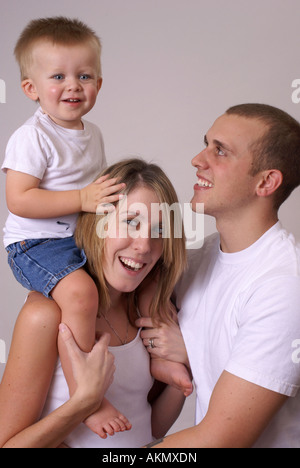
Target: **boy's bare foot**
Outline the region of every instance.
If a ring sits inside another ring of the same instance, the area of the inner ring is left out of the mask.
[[[113,436],[117,432],[122,432],[131,429],[132,425],[125,416],[116,409],[108,400],[104,398],[100,407],[98,411],[89,416],[84,422],[86,426],[101,437],[101,438],[106,439],[107,435]]]
[[[191,378],[188,369],[183,364],[158,358],[151,356],[151,373],[153,377],[157,380],[161,381],[177,388],[183,393],[186,397],[192,394],[193,390],[193,386]]]

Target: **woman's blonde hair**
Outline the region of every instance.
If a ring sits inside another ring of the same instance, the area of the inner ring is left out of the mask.
[[[163,209],[163,222],[169,223],[169,231],[168,236],[163,238],[163,251],[160,258],[150,273],[144,280],[136,291],[127,294],[129,302],[130,319],[136,318],[135,302],[141,289],[146,286],[148,282],[153,281],[157,283],[156,292],[152,300],[149,313],[154,321],[165,321],[172,320],[172,313],[170,305],[170,300],[174,287],[184,270],[186,263],[185,237],[180,207],[176,193],[172,184],[160,167],[154,164],[149,164],[140,159],[127,159],[113,165],[106,169],[101,175],[109,174],[111,178],[118,177],[118,183],[126,183],[126,188],[122,193],[126,195],[140,187],[146,187],[154,191]],[[104,222],[106,216],[89,213],[82,213],[79,217],[75,237],[78,247],[84,249],[87,257],[87,270],[97,284],[101,305],[105,309],[109,307],[110,301],[108,289],[103,270],[103,263],[105,240],[104,236],[99,237],[97,233],[98,223]],[[172,207],[171,210],[165,207]]]

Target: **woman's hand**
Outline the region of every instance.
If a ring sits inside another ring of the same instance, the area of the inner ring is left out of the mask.
[[[59,329],[60,335],[66,347],[72,366],[73,373],[77,386],[73,397],[79,399],[89,409],[91,414],[98,409],[107,390],[113,380],[113,375],[115,370],[114,361],[114,357],[108,350],[108,346],[110,339],[110,334],[103,334],[90,353],[86,353],[82,352],[76,343],[70,329],[64,324],[60,324]]]
[[[114,358],[108,350],[109,335],[104,335],[94,347],[90,353],[83,353],[77,345],[70,330],[64,324],[60,324],[59,334],[69,356],[77,387],[71,398],[63,404],[43,418],[39,419],[48,391],[57,357],[56,341],[58,328],[60,321],[60,311],[56,304],[38,293],[31,293],[29,297],[17,319],[7,364],[0,386],[0,447],[15,448],[51,448],[58,447],[75,428],[99,408],[106,390],[112,381],[114,370]]]
[[[179,325],[172,323],[167,324],[163,323],[159,324],[159,327],[154,327],[151,318],[141,318],[136,321],[136,326],[146,328],[141,331],[141,338],[143,339],[143,343],[147,348],[148,352],[153,356],[172,361],[182,363],[189,367],[189,362],[186,349]],[[153,346],[150,346],[151,342]]]

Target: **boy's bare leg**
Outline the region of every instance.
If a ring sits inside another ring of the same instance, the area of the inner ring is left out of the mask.
[[[90,276],[82,269],[78,269],[61,280],[52,291],[52,297],[59,306],[62,314],[62,322],[66,324],[71,330],[77,344],[85,352],[90,352],[95,343],[96,330],[95,330],[98,307],[98,293],[96,285]],[[63,342],[59,337],[58,342],[58,348],[63,370],[69,387],[70,395],[74,393],[76,386],[73,376],[70,362]]]
[[[91,277],[82,269],[78,269],[61,280],[53,290],[52,296],[61,309],[62,313],[62,322],[66,324],[70,329],[79,347],[85,352],[90,352],[95,343],[96,331],[96,320],[98,309],[98,303],[99,299],[97,287]],[[112,405],[108,401],[104,399],[102,404],[99,410],[88,418],[85,422],[88,427],[102,437],[106,437],[105,433],[111,435],[122,430],[129,430],[131,426],[127,418],[123,415]],[[67,352],[63,341],[59,337],[58,342],[58,348],[63,370],[69,389],[70,396],[74,393],[76,386]]]

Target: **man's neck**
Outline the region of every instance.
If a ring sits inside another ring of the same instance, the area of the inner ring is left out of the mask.
[[[268,216],[262,216],[248,217],[247,220],[243,219],[217,219],[216,222],[217,229],[220,235],[221,245],[221,250],[225,253],[235,253],[246,249],[256,242],[259,239],[273,226],[278,222],[278,218],[277,214],[273,213]]]

